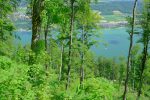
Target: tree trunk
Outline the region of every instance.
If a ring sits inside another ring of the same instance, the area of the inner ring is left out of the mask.
[[[64,50],[64,46],[62,42],[61,49],[61,62],[59,72],[59,81],[61,81],[62,77],[62,73],[64,65],[63,64],[63,58]]]
[[[137,100],[139,100],[140,96],[142,92],[141,88],[142,90],[143,80],[143,73],[146,66],[147,57],[148,53],[148,38],[147,36],[147,40],[145,45],[143,49],[143,53],[142,57],[141,61],[142,59],[141,63],[142,61],[141,66],[140,76],[140,80],[139,83],[140,81],[138,91]]]
[[[36,50],[38,46],[37,43],[40,37],[41,27],[41,22],[42,24],[41,20],[41,16],[40,15],[42,11],[44,6],[43,2],[45,1],[43,0],[35,0],[33,1],[32,14],[32,36],[31,45],[31,49],[35,54],[36,52]],[[30,65],[34,63],[34,58],[31,54],[29,57],[29,63]]]
[[[43,2],[45,0],[34,0],[33,4],[32,13],[32,35],[31,48],[34,52],[37,46],[37,42],[39,39],[39,35],[41,31],[41,22],[42,24],[41,20],[41,16],[40,15],[43,9],[43,5],[44,7]]]
[[[142,93],[143,80],[144,76],[143,75],[146,65],[148,54],[148,52],[149,38],[150,35],[149,34],[150,29],[149,31],[149,25],[150,15],[149,11],[150,13],[149,9],[150,11],[150,2],[146,2],[145,9],[146,7],[145,11],[146,9],[146,16],[144,13],[144,21],[146,21],[142,24],[144,24],[143,31],[144,29],[143,36],[143,41],[144,39],[143,44],[144,46],[142,54],[141,63],[140,76],[139,85],[138,89],[137,100],[139,100],[140,96]]]
[[[139,0],[135,0],[133,9],[133,13],[132,24],[132,29],[130,35],[130,43],[128,55],[127,64],[127,69],[126,76],[125,85],[124,89],[123,100],[126,100],[127,89],[129,77],[130,61],[131,61],[131,54],[133,43],[134,27],[135,21],[135,13],[137,2]]]
[[[65,40],[61,40],[61,62],[59,72],[59,81],[61,81],[63,76],[64,68],[64,44]],[[65,25],[63,26],[62,27],[62,34],[66,34],[66,25]]]
[[[83,87],[84,75],[84,56],[85,52],[84,51],[85,51],[83,47],[83,51],[81,52],[81,61],[80,74],[80,83],[81,89]],[[82,44],[84,47],[84,27],[83,25],[82,32]]]
[[[47,39],[49,26],[47,22],[47,25],[45,27],[44,37],[45,43],[45,51],[47,51]]]
[[[47,39],[49,27],[49,17],[48,19],[44,30],[44,34],[45,46],[45,52],[47,52],[47,44],[48,46]],[[46,61],[45,62],[45,69],[48,70],[48,65]]]
[[[49,53],[50,57],[50,66],[54,69],[55,68],[53,62],[53,44],[54,46],[53,41],[54,43],[52,36],[52,34],[50,34],[50,39],[49,37],[50,45]]]
[[[0,34],[1,32],[1,39],[3,43],[4,38],[3,25],[1,25],[1,29]],[[1,9],[0,13],[1,11],[0,17],[3,21],[3,13],[4,5],[3,7],[2,5]],[[2,24],[3,24],[3,23],[2,22]]]
[[[69,41],[69,58],[68,65],[67,76],[67,80],[66,89],[67,91],[70,84],[70,73],[71,67],[72,61],[71,63],[72,59],[72,37],[73,33],[74,19],[74,4],[75,0],[70,0],[71,5],[71,9],[70,22],[70,28]]]

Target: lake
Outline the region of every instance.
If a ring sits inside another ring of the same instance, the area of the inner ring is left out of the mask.
[[[127,56],[129,45],[129,36],[127,32],[125,27],[122,27],[118,28],[109,28],[101,29],[100,33],[101,32],[102,33],[100,37],[101,38],[94,38],[99,41],[98,45],[94,46],[91,48],[92,52],[94,52],[96,56],[102,56],[112,58],[122,56]],[[30,19],[26,19],[27,17],[25,16],[26,8],[21,5],[17,13],[16,14],[17,16],[21,16],[21,17],[17,19],[21,21],[16,21],[19,23],[15,23],[17,27],[18,28],[22,29],[15,32],[21,39],[21,43],[24,45],[32,43],[31,42],[31,31],[27,31],[23,29],[27,29],[26,25],[29,28],[31,28],[31,21]],[[103,16],[106,18],[102,20],[108,20],[108,23],[111,18],[112,20],[110,21],[114,21],[117,22],[119,20],[125,20],[125,16],[123,16],[117,15],[119,16],[114,15],[113,11],[120,11],[121,8],[122,13],[126,13],[126,9],[122,8],[123,4],[125,7],[124,3],[120,2],[121,1],[117,1],[116,0],[118,6],[111,5],[113,4],[111,3],[116,1],[111,1],[113,2],[107,3],[102,3],[94,4],[93,9],[101,11],[102,10],[102,13],[107,12],[109,11],[103,11],[104,9],[99,9],[102,7],[103,8],[103,6],[106,7],[106,5],[110,5],[109,7],[107,6],[108,9],[111,8],[110,13],[112,15]],[[129,2],[126,5],[128,9],[132,7],[133,2]],[[134,44],[137,41],[139,37],[138,36],[134,36]],[[127,12],[130,13],[131,15],[131,12]],[[141,6],[138,7],[141,8]],[[130,0],[125,0],[128,1]],[[140,3],[139,4],[140,6]],[[23,16],[25,17],[22,17]],[[117,19],[114,19],[115,18]]]
[[[102,29],[102,34],[101,38],[98,38],[104,41],[105,43],[106,44],[102,43],[99,43],[98,46],[93,46],[91,49],[96,55],[101,56],[112,58],[115,57],[123,56],[127,56],[128,52],[129,44],[129,35],[126,31],[126,28],[124,27],[119,27],[121,28]],[[136,43],[136,42],[139,38],[140,37],[136,35],[135,37],[134,35],[134,43]]]
[[[127,32],[126,33],[126,29],[125,27],[122,27],[118,28],[111,28],[101,29],[101,33],[102,33],[100,37],[95,39],[99,41],[99,40],[102,41],[97,44],[99,45],[96,45],[91,48],[92,52],[93,52],[98,56],[102,56],[111,58],[123,56],[127,56],[129,45],[129,36]],[[21,31],[16,31],[15,33],[21,38],[21,42],[24,46],[26,44],[30,44],[31,40],[31,31],[19,30]],[[134,44],[138,39],[139,37],[138,36],[134,36]]]

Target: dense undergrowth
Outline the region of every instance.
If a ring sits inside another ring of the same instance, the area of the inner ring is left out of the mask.
[[[4,56],[0,56],[0,78],[1,76],[0,83],[0,96],[1,100],[33,100],[37,98],[40,100],[121,100],[121,96],[123,88],[116,83],[117,82],[110,81],[104,78],[100,77],[92,77],[85,79],[83,87],[81,89],[78,79],[74,80],[71,85],[69,90],[67,92],[65,89],[64,81],[58,81],[58,77],[54,69],[49,69],[49,73],[45,73],[45,68],[41,65],[33,65],[29,66],[21,63],[17,63],[16,61]],[[130,92],[128,96],[128,100],[134,100],[135,96],[136,96],[134,92]],[[144,98],[140,100],[148,100],[148,97],[147,99],[143,97],[141,98]]]

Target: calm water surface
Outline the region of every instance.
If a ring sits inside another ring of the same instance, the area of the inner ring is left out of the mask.
[[[96,55],[101,56],[108,57],[112,57],[110,58],[122,56],[127,56],[129,45],[129,35],[126,31],[126,28],[122,27],[121,28],[107,29],[103,29],[102,32],[103,33],[101,37],[100,39],[99,37],[99,39],[104,41],[105,43],[106,44],[102,43],[99,43],[98,46],[94,46],[93,45],[92,50]],[[134,36],[134,43],[136,43],[137,39],[138,41],[139,36]]]
[[[99,42],[98,45],[92,47],[91,50],[98,56],[110,57],[114,58],[112,57],[126,56],[128,52],[129,44],[129,36],[127,32],[126,33],[126,28],[122,27],[123,28],[106,29],[102,29],[101,32],[102,33],[100,37],[101,38],[96,38],[96,40],[99,40],[103,42]],[[20,36],[21,39],[21,43],[25,45],[26,44],[30,44],[31,40],[31,31],[19,31],[15,33],[19,36]],[[134,42],[138,40],[138,36],[134,36]]]

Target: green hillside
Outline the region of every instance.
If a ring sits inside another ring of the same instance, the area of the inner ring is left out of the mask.
[[[132,12],[132,10],[131,10],[133,6],[134,1],[126,1],[122,0],[124,1],[114,1],[104,2],[100,2],[97,4],[94,3],[92,4],[91,5],[94,10],[99,10],[102,14],[103,15],[112,15],[113,13],[113,11],[119,11],[126,14],[131,14]],[[142,10],[142,2],[138,2],[138,7],[137,5],[138,12],[141,12]]]

